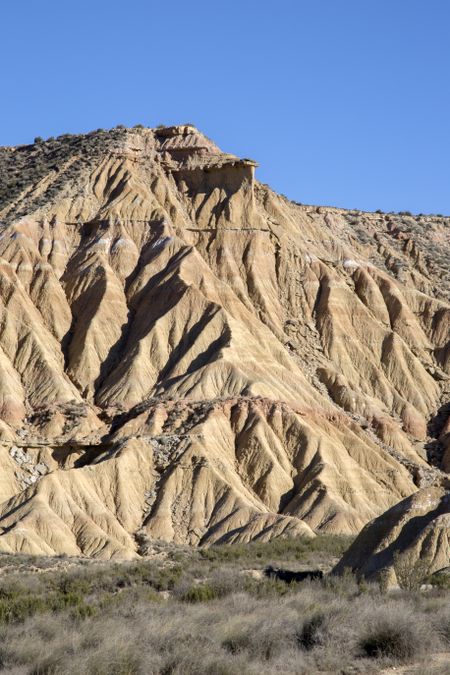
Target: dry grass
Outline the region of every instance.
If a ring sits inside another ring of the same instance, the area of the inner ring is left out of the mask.
[[[272,580],[253,578],[245,569],[260,569],[270,563],[280,564],[280,551],[285,550],[288,568],[333,559],[341,543],[324,537],[321,543],[289,542],[237,547],[233,552],[221,547],[209,552],[169,547],[162,559],[125,563],[69,564],[71,560],[41,562],[21,557],[21,572],[15,572],[11,557],[0,575],[0,666],[4,673],[44,675],[57,674],[119,675],[156,674],[252,674],[329,672],[376,673],[386,666],[412,662],[425,664],[429,654],[450,650],[449,590],[440,588],[428,593],[406,591],[385,595],[377,585],[360,584],[351,576],[287,585]]]

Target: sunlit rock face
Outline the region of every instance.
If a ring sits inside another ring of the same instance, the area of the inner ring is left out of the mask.
[[[117,129],[80,136],[66,136],[33,145],[0,149],[0,550],[114,557],[136,557],[143,536],[196,545],[286,536],[314,536],[315,532],[356,533],[372,519],[422,486],[436,484],[450,467],[448,406],[450,391],[449,218],[361,212],[294,204],[254,179],[256,162],[225,153],[190,124],[156,129]]]

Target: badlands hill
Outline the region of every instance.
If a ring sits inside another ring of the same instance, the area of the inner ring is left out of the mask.
[[[428,575],[445,570],[448,575],[450,568],[450,478],[440,487],[423,488],[393,507],[366,526],[343,556],[333,572],[341,575],[346,569],[350,569],[358,575],[367,578],[379,578],[382,573],[388,586],[405,582],[420,581]]]
[[[0,149],[0,550],[47,554],[82,554],[106,558],[137,556],[156,538],[194,545],[268,538],[282,534],[315,536],[315,532],[358,533],[366,523],[423,487],[441,485],[444,473],[450,471],[449,417],[450,383],[450,218],[364,212],[294,204],[254,179],[256,162],[224,153],[192,125],[153,129],[119,129],[80,136],[67,135],[32,145]]]

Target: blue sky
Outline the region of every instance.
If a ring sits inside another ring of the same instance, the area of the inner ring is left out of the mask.
[[[98,0],[67,2],[52,0],[1,2],[1,43],[0,146],[31,142],[36,137],[140,123],[150,126],[191,121],[227,151],[258,160],[258,178],[296,201],[365,209],[404,210],[450,214],[450,2],[446,0],[266,0],[189,1]]]

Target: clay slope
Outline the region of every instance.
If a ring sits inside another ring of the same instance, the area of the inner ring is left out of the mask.
[[[402,581],[398,576],[413,577],[415,569],[424,576],[450,567],[450,482],[446,481],[447,487],[431,487],[422,489],[393,507],[365,527],[333,571],[338,574],[349,568],[358,574],[368,578],[379,578],[383,574],[392,585]]]
[[[146,536],[196,544],[323,532],[356,533],[369,521],[423,485],[435,483],[449,466],[448,411],[450,385],[449,218],[356,212],[295,204],[254,180],[255,162],[223,153],[194,127],[186,125],[156,129],[117,129],[80,136],[65,136],[34,145],[0,149],[0,465],[0,550],[130,557],[139,554]]]

